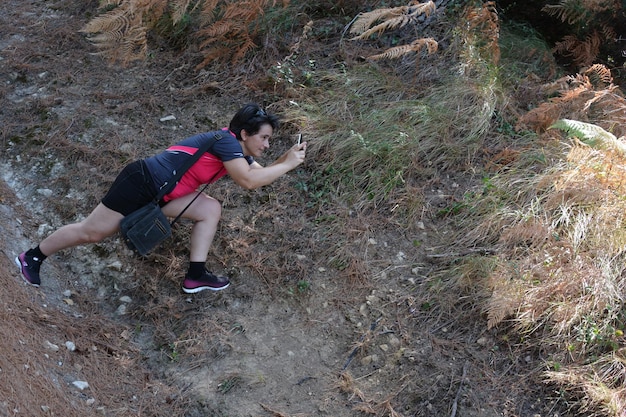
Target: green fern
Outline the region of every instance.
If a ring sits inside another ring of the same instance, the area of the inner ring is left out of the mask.
[[[622,141],[623,138],[618,139],[612,134],[601,127],[590,123],[567,119],[560,119],[549,127],[562,130],[569,135],[577,138],[587,145],[600,149],[613,148],[626,155],[626,146]]]

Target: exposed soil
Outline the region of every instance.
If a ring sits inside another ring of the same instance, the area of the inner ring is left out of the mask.
[[[306,209],[295,183],[306,179],[307,167],[294,171],[262,190],[247,193],[225,178],[208,191],[224,204],[221,227],[209,260],[211,267],[232,277],[233,285],[223,292],[187,296],[180,291],[180,279],[186,265],[187,222],[178,227],[172,240],[144,260],[133,256],[117,238],[61,252],[44,264],[42,286],[36,289],[23,284],[12,259],[59,226],[86,217],[125,162],[147,156],[188,135],[225,126],[236,108],[248,101],[264,101],[268,96],[261,90],[233,89],[236,80],[221,81],[219,72],[194,72],[190,57],[160,51],[147,62],[124,69],[105,65],[79,31],[95,10],[96,2],[25,0],[0,1],[1,188],[0,209],[2,213],[0,275],[3,289],[0,330],[3,358],[0,364],[0,415],[219,416],[549,416],[564,415],[558,394],[532,376],[542,367],[541,352],[526,352],[508,344],[500,335],[487,331],[485,321],[460,294],[451,294],[452,305],[432,307],[422,286],[425,278],[436,267],[434,254],[445,254],[445,225],[426,216],[414,230],[402,230],[378,216],[364,217],[335,212],[346,219],[344,230],[326,230],[320,214]],[[345,252],[365,261],[338,268],[330,250],[335,232],[354,238]],[[432,187],[428,202],[436,207],[439,200],[472,186],[449,178]],[[289,146],[290,136],[284,131],[273,143],[267,163]],[[80,390],[75,381],[86,381],[90,387]],[[159,121],[170,114],[175,120]],[[458,318],[467,309],[467,320]],[[77,350],[65,347],[71,341]]]

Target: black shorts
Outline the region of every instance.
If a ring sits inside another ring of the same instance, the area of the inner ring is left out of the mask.
[[[108,208],[126,216],[136,210],[153,200],[157,193],[151,175],[147,170],[143,160],[139,160],[131,163],[124,168],[117,177],[106,194],[101,201]]]

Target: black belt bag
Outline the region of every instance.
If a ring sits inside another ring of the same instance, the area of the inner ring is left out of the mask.
[[[163,241],[172,235],[171,229],[174,224],[212,181],[211,179],[205,186],[196,196],[179,214],[171,223],[162,211],[158,203],[163,197],[173,190],[177,183],[184,174],[200,157],[205,152],[218,140],[221,139],[223,132],[215,132],[212,138],[196,151],[185,163],[181,169],[173,171],[173,175],[171,179],[161,186],[159,192],[153,201],[124,217],[120,223],[120,231],[124,241],[129,248],[141,256],[145,256]]]

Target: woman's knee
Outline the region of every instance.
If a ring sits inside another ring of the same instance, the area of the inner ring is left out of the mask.
[[[83,234],[83,240],[87,243],[98,243],[105,239],[109,235],[98,231],[85,231]]]
[[[222,208],[221,204],[218,200],[208,197],[201,200],[201,204],[197,207],[199,215],[204,219],[213,219],[219,220],[221,216]]]
[[[113,233],[107,230],[100,229],[91,227],[89,224],[82,223],[84,224],[79,224],[81,237],[85,243],[98,243],[105,239],[113,234]]]

